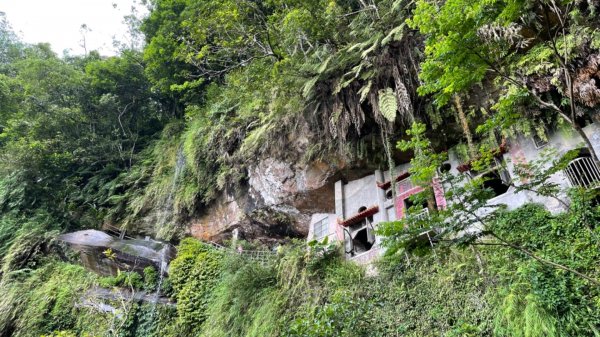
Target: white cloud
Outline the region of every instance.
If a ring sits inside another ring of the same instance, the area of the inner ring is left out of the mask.
[[[63,50],[69,49],[71,54],[83,54],[84,50],[81,45],[82,35],[80,28],[83,23],[92,30],[86,34],[86,45],[88,50],[97,50],[104,55],[114,55],[116,51],[112,44],[114,36],[121,41],[127,41],[127,28],[123,21],[124,16],[130,14],[132,5],[136,5],[136,0],[0,0],[0,11],[5,12],[8,20],[14,30],[27,43],[50,42],[54,51],[61,55]],[[136,8],[142,8],[138,4]]]

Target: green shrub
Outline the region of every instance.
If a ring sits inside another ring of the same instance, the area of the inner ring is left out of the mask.
[[[377,337],[392,336],[421,337],[463,337],[484,336],[507,337],[538,337],[597,336],[600,319],[597,308],[600,303],[599,289],[576,275],[544,264],[518,251],[494,245],[485,245],[460,248],[440,243],[419,255],[391,254],[377,263],[378,275],[368,276],[364,268],[346,260],[337,248],[308,246],[302,240],[280,247],[277,256],[268,263],[258,263],[237,254],[224,254],[192,238],[183,239],[170,268],[170,277],[164,280],[161,289],[177,300],[177,308],[149,303],[133,303],[121,318],[74,307],[83,290],[98,281],[80,267],[53,261],[41,260],[37,269],[19,269],[6,274],[0,283],[0,331],[15,330],[16,337],[39,335],[55,331],[103,335],[111,325],[119,337],[149,336],[154,337],[200,336],[207,337],[235,336],[254,337],[296,336],[309,337]],[[499,212],[491,225],[496,233],[525,247],[542,258],[558,262],[598,279],[600,254],[597,250],[599,229],[585,224],[595,224],[599,214],[587,198],[574,196],[570,212],[554,215],[538,205],[526,205],[516,210]],[[155,289],[157,276],[155,268],[145,268],[143,277],[136,273],[119,273],[116,277],[102,278],[99,283],[105,286],[133,286],[139,289]],[[487,237],[483,243],[495,243]]]
[[[187,238],[182,241],[178,248],[178,256],[171,262],[170,269],[170,282],[173,289],[173,296],[177,301],[178,323],[183,330],[189,334],[193,334],[197,332],[205,318],[212,292],[220,279],[222,254],[218,252],[195,239],[191,238]]]
[[[124,272],[118,271],[117,276],[111,276],[103,277],[99,279],[99,285],[105,288],[118,287],[122,287],[138,289],[143,289],[145,284],[144,285],[144,280],[141,275],[136,272]]]
[[[76,306],[76,304],[81,302],[86,290],[96,282],[96,276],[86,271],[80,266],[50,260],[46,260],[40,268],[34,270],[28,269],[5,275],[0,283],[0,293],[4,294],[0,298],[0,334],[12,331],[11,336],[20,337],[38,336],[56,331],[68,330],[81,335],[89,334],[98,335],[103,329],[107,329],[110,318],[89,309]]]
[[[20,217],[2,216],[0,222],[5,233],[0,233],[7,241],[0,243],[0,249],[4,251],[2,258],[2,266],[1,271],[5,273],[24,268],[35,268],[39,260],[50,251],[51,242],[60,233],[50,229],[50,224],[55,220],[44,212],[38,212],[30,218]]]
[[[75,333],[68,331],[56,331],[49,335],[43,335],[40,337],[78,337]]]
[[[278,330],[277,322],[280,315],[278,303],[286,300],[286,294],[277,292],[275,286],[277,279],[273,268],[253,262],[248,262],[241,259],[229,262],[228,270],[219,284],[215,289],[208,304],[205,321],[201,330],[203,336],[211,337],[224,336],[277,336],[274,332]],[[229,269],[234,266],[235,272]]]
[[[522,253],[505,249],[496,253],[496,258],[500,261],[508,261],[505,265],[490,265],[491,271],[503,275],[503,297],[499,298],[501,308],[498,319],[501,322],[515,322],[514,326],[509,324],[496,330],[502,336],[519,336],[518,330],[522,330],[526,336],[594,336],[600,332],[600,314],[597,309],[600,297],[600,288],[579,276],[534,260]],[[553,216],[540,205],[532,204],[525,205],[514,211],[501,213],[491,225],[496,232],[511,242],[517,242],[541,258],[569,267],[596,279],[600,279],[600,249],[600,227],[596,226],[600,218],[600,213],[587,195],[574,190],[570,195],[571,203],[569,211]]]
[[[154,267],[150,266],[147,267],[143,269],[143,280],[144,284],[143,285],[143,289],[149,292],[154,291],[155,291],[157,286],[158,280],[158,273]]]

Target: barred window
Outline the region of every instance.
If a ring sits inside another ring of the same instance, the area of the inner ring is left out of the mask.
[[[594,188],[600,186],[600,170],[591,157],[587,156],[582,156],[571,161],[564,171],[572,186],[586,188]]]

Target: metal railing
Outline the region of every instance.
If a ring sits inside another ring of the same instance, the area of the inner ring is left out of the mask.
[[[600,169],[591,157],[582,157],[574,159],[570,162],[564,172],[572,186],[587,188],[594,188],[600,186]]]
[[[276,252],[269,250],[259,250],[261,251],[253,250],[239,250],[232,248],[226,247],[217,243],[210,241],[201,241],[205,244],[225,253],[230,254],[238,254],[247,259],[261,263],[267,263],[273,259],[276,255]]]
[[[266,263],[276,256],[276,252],[269,250],[239,250],[221,245],[215,242],[211,241],[201,241],[202,243],[220,251],[230,254],[238,254],[245,258],[262,263]],[[125,235],[126,231],[120,228],[109,224],[104,224],[104,231],[108,234],[116,238],[123,239],[128,239],[130,240],[135,238]],[[176,249],[176,247],[169,243],[165,243],[169,246]]]
[[[126,234],[126,230],[122,228],[118,227],[108,224],[104,224],[103,227],[104,231],[108,234],[119,239],[135,239],[134,237],[128,236]]]
[[[429,210],[428,208],[424,208],[416,213],[415,213],[408,215],[414,220],[418,220],[422,221],[427,219],[429,216]]]

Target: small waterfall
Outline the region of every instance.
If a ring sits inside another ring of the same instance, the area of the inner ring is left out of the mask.
[[[162,284],[166,273],[168,268],[168,256],[170,252],[170,247],[167,243],[164,248],[160,252],[160,262],[158,279],[154,296],[152,300],[152,309],[151,316],[155,324],[157,321],[157,306],[160,296]]]
[[[166,275],[168,264],[166,256],[168,250],[168,246],[166,246],[161,252],[160,268],[158,277],[159,277],[157,284],[156,289],[154,300],[154,304],[155,306],[158,301],[158,299],[160,295],[161,288],[163,281],[165,273]]]
[[[169,238],[172,234],[173,227],[168,223],[172,220],[174,210],[175,194],[176,193],[179,180],[184,171],[186,163],[185,155],[183,151],[183,147],[180,147],[177,152],[176,159],[172,181],[167,195],[157,215],[157,226],[159,226],[157,233],[159,238]]]
[[[167,195],[161,207],[157,216],[157,224],[158,228],[157,235],[159,238],[168,239],[174,234],[174,226],[170,223],[173,218],[175,198],[179,181],[185,169],[186,161],[185,155],[182,146],[177,150],[175,165],[171,184]],[[171,251],[171,247],[167,242],[164,247],[160,252],[160,258],[159,273],[155,293],[152,300],[152,305],[151,318],[155,325],[158,321],[158,316],[157,307],[160,297],[164,278],[168,270],[168,262]]]

